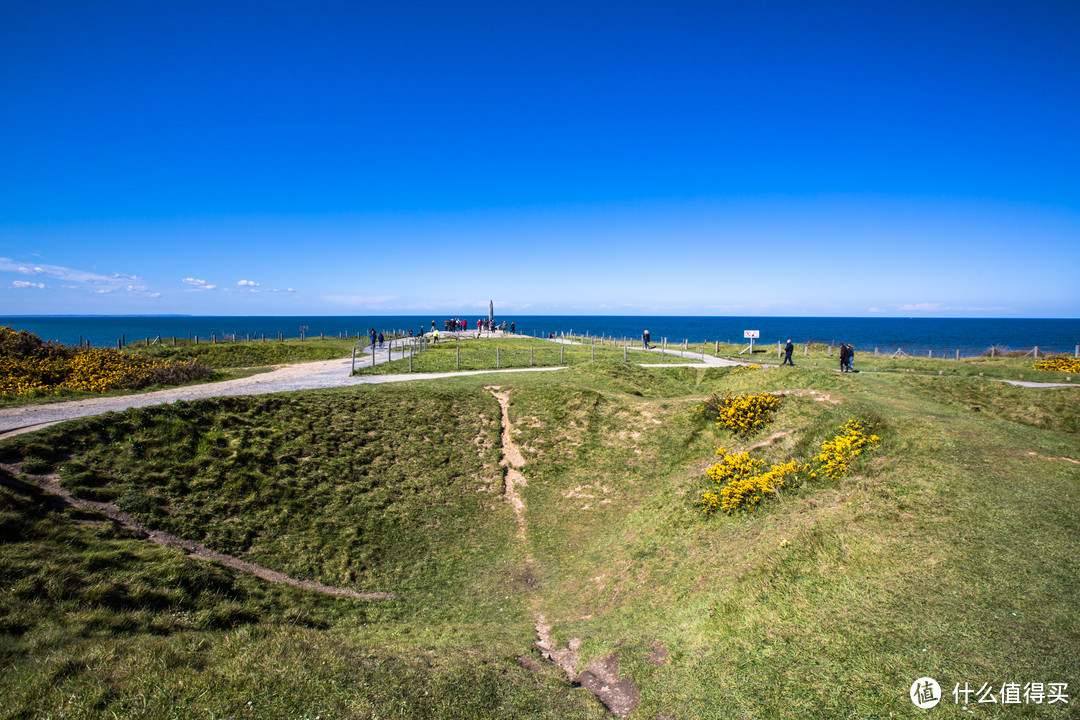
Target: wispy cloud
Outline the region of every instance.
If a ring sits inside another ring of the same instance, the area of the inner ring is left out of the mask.
[[[259,287],[260,283],[255,281],[247,280],[239,280],[237,283],[238,286],[243,287]]]
[[[907,312],[932,312],[936,313],[945,312],[960,312],[964,313],[977,312],[981,313],[990,312],[1011,312],[1012,310],[1006,307],[975,307],[953,306],[938,302],[922,302],[902,305],[897,308],[898,311]]]
[[[160,293],[150,292],[142,279],[135,275],[117,272],[107,275],[62,266],[43,264],[18,262],[9,258],[0,258],[0,272],[11,272],[25,276],[49,278],[59,280],[63,283],[61,287],[65,289],[87,289],[96,294],[119,293],[151,298],[159,297]],[[31,287],[47,289],[43,282],[14,281],[12,287]]]
[[[381,305],[394,299],[394,296],[371,296],[349,295],[329,295],[322,298],[328,302],[339,305],[350,306]],[[293,292],[292,288],[288,288],[287,292]]]
[[[204,280],[191,277],[181,278],[181,282],[188,285],[197,290],[212,290],[217,288],[217,285],[209,283]]]

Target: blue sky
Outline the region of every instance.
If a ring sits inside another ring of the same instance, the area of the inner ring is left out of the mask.
[[[733,3],[367,3],[45,2],[0,5],[0,314],[137,313],[357,315],[476,310],[492,299],[505,311],[526,314],[625,314],[1080,317],[1080,4],[1073,2]]]

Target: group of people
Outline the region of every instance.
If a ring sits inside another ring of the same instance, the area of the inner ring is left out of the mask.
[[[852,367],[853,358],[855,353],[852,344],[840,344],[840,364],[841,372],[858,372]]]
[[[858,372],[853,367],[853,360],[855,353],[853,345],[849,343],[845,344],[841,343],[839,359],[841,372]],[[792,359],[794,348],[792,341],[789,338],[784,348],[784,358],[780,366],[786,365],[794,366]]]
[[[507,322],[503,321],[501,325],[488,318],[479,318],[476,322],[476,326],[477,332],[490,332],[498,330],[504,332],[508,331]],[[444,332],[456,332],[467,331],[469,328],[469,322],[459,318],[449,318],[444,321]],[[438,330],[436,327],[436,321],[432,320],[430,333],[437,342],[438,336]],[[516,326],[515,322],[509,322],[509,331],[512,335],[516,333]],[[422,327],[419,333],[422,337],[425,333]]]

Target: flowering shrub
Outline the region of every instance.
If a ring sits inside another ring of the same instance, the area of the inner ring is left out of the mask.
[[[850,420],[841,429],[841,433],[830,440],[823,443],[821,452],[812,460],[818,465],[811,473],[811,477],[817,477],[819,473],[830,479],[838,479],[847,473],[851,463],[865,448],[872,447],[880,442],[881,438],[873,434],[869,434],[856,420]]]
[[[60,390],[71,390],[100,393],[116,389],[137,389],[156,384],[176,384],[208,377],[213,372],[210,367],[193,359],[185,362],[155,360],[108,349],[76,349],[42,341],[26,331],[15,332],[5,327],[0,329],[0,394],[13,396],[50,393]]]
[[[760,369],[760,365],[750,365],[748,366],[741,366],[730,372],[729,375],[733,375],[742,372],[756,369]]]
[[[709,516],[720,509],[729,515],[740,507],[755,505],[768,495],[778,493],[780,489],[786,486],[788,478],[797,474],[802,468],[794,461],[781,465],[772,465],[767,471],[765,461],[749,457],[748,451],[730,455],[724,448],[717,448],[717,455],[721,456],[721,460],[706,471],[714,486],[704,492],[701,500],[703,512]]]
[[[1066,355],[1058,355],[1060,356],[1049,357],[1039,361],[1033,367],[1033,369],[1040,370],[1046,370],[1075,373],[1080,373],[1080,359]]]
[[[773,413],[780,404],[780,398],[766,394],[729,396],[721,397],[714,393],[707,398],[698,413],[713,420],[719,425],[725,427],[736,434],[747,434],[768,424]]]

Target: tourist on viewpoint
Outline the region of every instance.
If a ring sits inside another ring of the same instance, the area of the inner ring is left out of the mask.
[[[784,348],[784,359],[780,366],[786,365],[793,366],[792,356],[794,348],[791,339],[788,339],[786,344]]]

